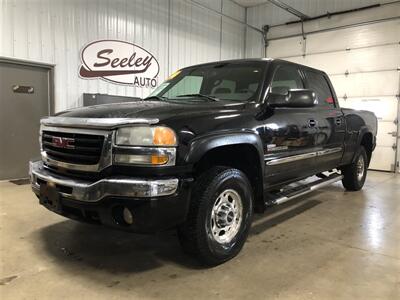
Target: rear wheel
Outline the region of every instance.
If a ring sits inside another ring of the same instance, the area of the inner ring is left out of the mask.
[[[193,190],[191,202],[187,220],[178,230],[178,235],[184,250],[194,255],[206,265],[216,265],[224,262],[232,258],[238,254],[243,246],[247,237],[251,223],[253,207],[252,206],[252,190],[249,182],[245,174],[239,170],[220,167],[216,167],[204,173],[199,177]]]
[[[350,164],[341,168],[344,178],[342,179],[342,183],[346,190],[353,191],[357,191],[361,189],[364,185],[367,173],[368,163],[368,158],[364,147],[361,145],[356,154],[354,161]]]

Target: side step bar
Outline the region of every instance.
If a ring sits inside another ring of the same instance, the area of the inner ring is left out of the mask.
[[[268,198],[269,198],[266,202],[266,206],[278,205],[294,199],[298,197],[309,193],[313,191],[331,184],[340,180],[343,178],[343,175],[335,173],[330,175],[325,178],[320,179],[313,182],[302,184],[298,186],[294,187],[289,187],[288,189],[284,189],[277,193],[270,193]]]

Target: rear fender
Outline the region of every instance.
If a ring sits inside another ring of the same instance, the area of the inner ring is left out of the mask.
[[[362,126],[359,131],[359,133],[357,137],[357,143],[356,141],[357,149],[361,144],[363,139],[366,134],[371,134],[372,136],[372,149],[373,151],[376,145],[376,137],[371,133],[370,129],[366,126]],[[356,157],[354,152],[352,162],[355,162]]]

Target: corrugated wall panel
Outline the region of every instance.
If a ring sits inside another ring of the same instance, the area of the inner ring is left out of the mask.
[[[255,58],[264,57],[264,42],[262,34],[260,34],[260,32],[253,30],[255,29],[247,28],[246,31],[246,41],[245,43],[246,47],[246,51],[245,56],[248,58]]]
[[[239,5],[229,0],[223,0],[222,5],[222,11],[224,14],[234,18],[243,22],[245,22],[246,18],[245,13],[246,15],[245,9]]]
[[[249,7],[247,10],[247,20],[248,24],[261,29],[263,25],[268,25],[279,24],[283,23],[283,20],[287,20],[293,18],[293,15],[284,10],[277,7],[271,3],[266,4],[253,7]]]
[[[222,0],[193,0],[193,2],[195,2],[207,7],[211,9],[216,11],[220,11],[221,9],[221,4]],[[192,1],[190,0],[189,0],[187,1]]]
[[[80,63],[80,50],[86,44],[97,39],[118,39],[130,41],[143,47],[155,55],[161,66],[159,81],[163,81],[172,71],[188,65],[227,58],[241,58],[244,54],[244,26],[228,18],[222,17],[214,11],[222,11],[232,17],[244,21],[245,17],[245,9],[229,0],[217,0],[100,0],[96,1],[62,0],[0,0],[0,56],[55,64],[55,98],[57,111],[82,105],[82,94],[86,92],[145,97],[150,90],[114,84],[99,79],[85,80],[78,77],[78,70]],[[193,2],[203,5],[210,9],[200,7]]]
[[[222,60],[229,59],[244,58],[244,52],[245,40],[244,42],[245,34],[245,26],[230,19],[226,18],[222,18],[222,30],[223,34],[222,37],[221,58]]]
[[[196,6],[194,6],[187,2],[173,1],[171,3],[170,44],[169,73],[186,66],[193,64],[216,60],[220,59],[220,23],[221,17],[214,13],[211,13],[206,9]]]

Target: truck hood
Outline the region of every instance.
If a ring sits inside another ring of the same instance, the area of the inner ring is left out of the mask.
[[[116,104],[107,104],[78,108],[65,111],[58,113],[57,116],[67,117],[90,118],[155,118],[160,120],[160,122],[165,120],[184,116],[189,118],[193,116],[216,114],[233,113],[231,112],[244,108],[245,102],[240,102],[222,101],[216,102],[200,101],[202,102],[194,101],[136,101],[134,102]]]

